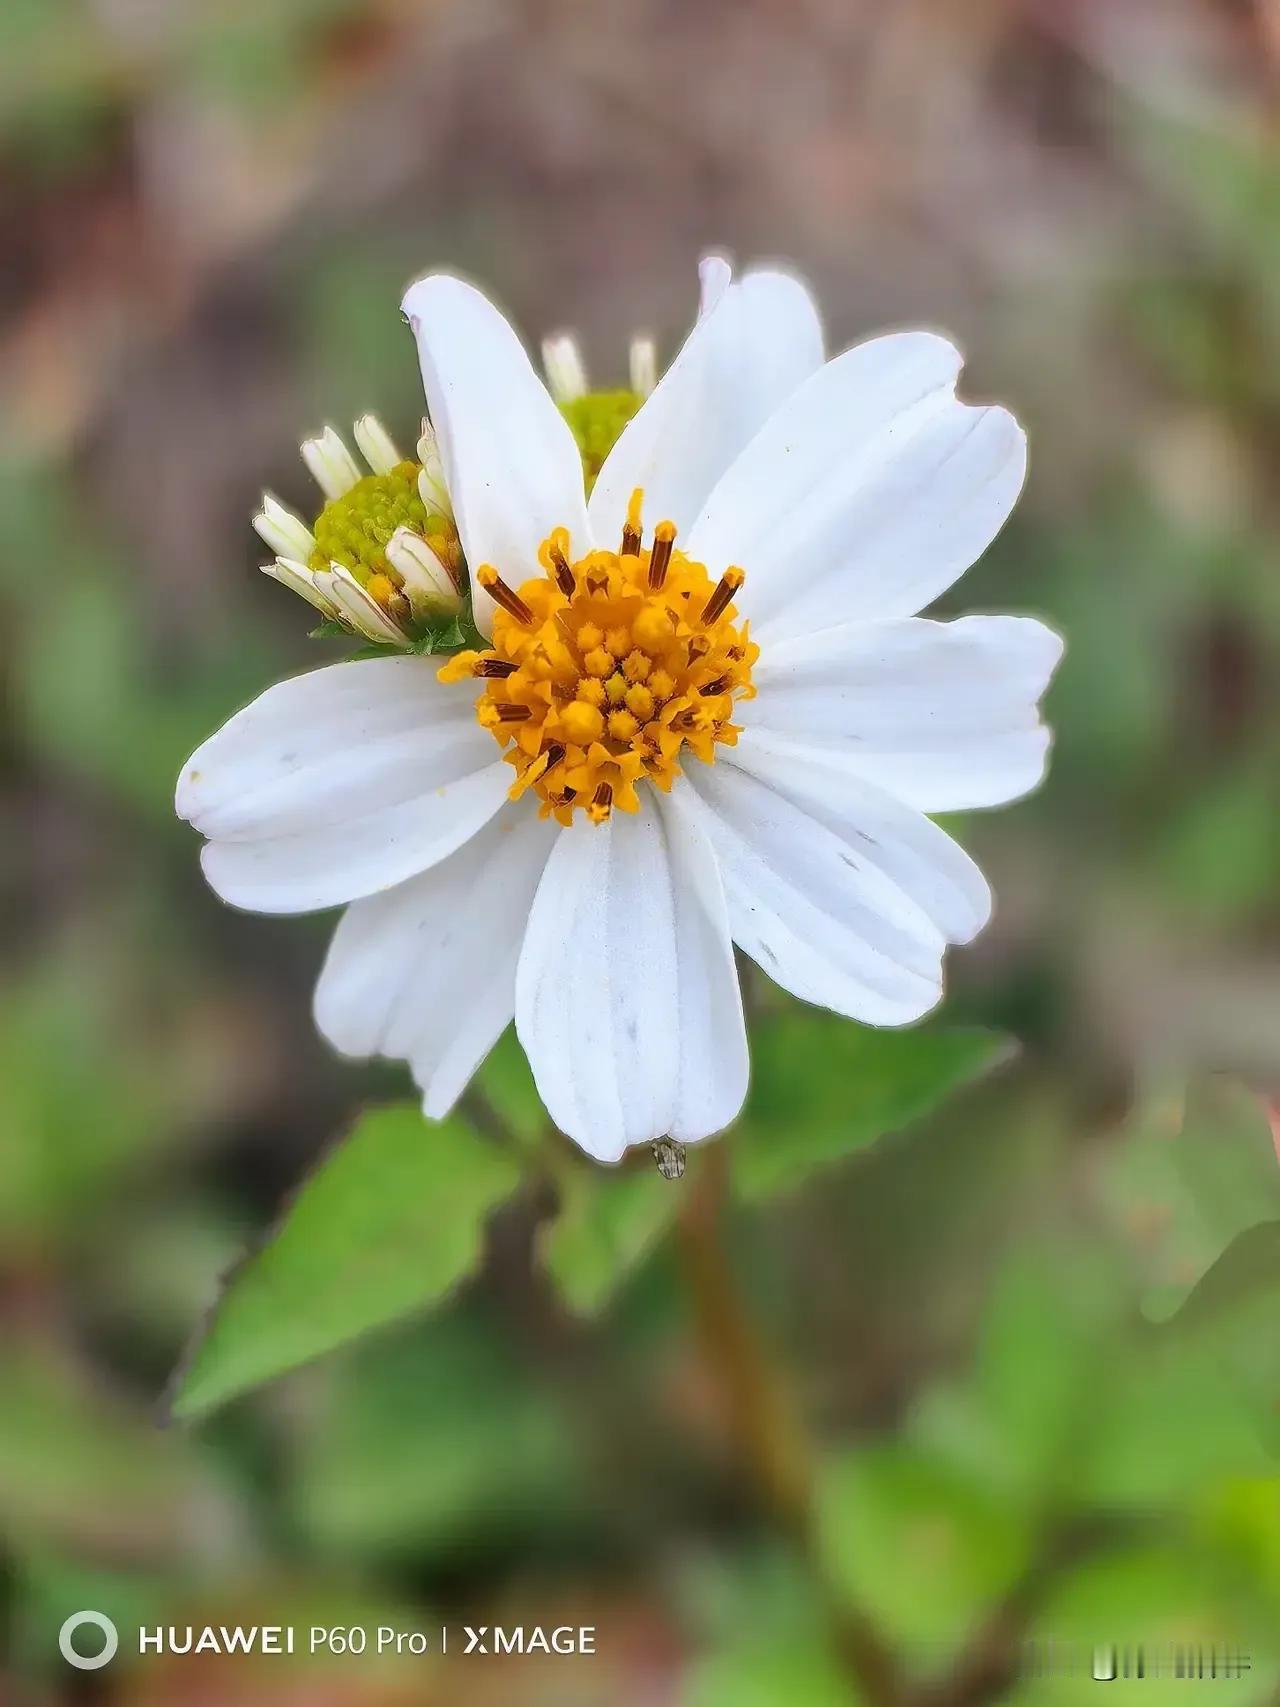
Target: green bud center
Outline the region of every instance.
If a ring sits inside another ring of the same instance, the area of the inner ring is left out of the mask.
[[[452,526],[444,517],[429,512],[420,495],[417,482],[420,465],[407,460],[386,474],[371,474],[359,480],[345,495],[326,504],[313,526],[317,545],[309,564],[314,569],[323,569],[335,562],[347,568],[364,587],[374,575],[400,580],[389,568],[384,547],[398,528],[405,527],[423,537],[454,534]]]
[[[570,427],[581,454],[588,491],[592,488],[608,455],[626,426],[638,411],[643,400],[638,394],[629,390],[589,393],[560,405],[561,412]]]

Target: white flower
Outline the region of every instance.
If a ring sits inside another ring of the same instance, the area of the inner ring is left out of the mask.
[[[277,556],[262,571],[299,594],[330,620],[375,643],[403,648],[424,626],[452,617],[461,608],[461,557],[433,431],[424,422],[417,465],[403,459],[384,425],[370,414],[355,422],[353,435],[369,469],[365,472],[333,426],[301,445],[301,455],[326,500],[313,529],[268,492],[253,527]]]
[[[917,615],[976,561],[1008,516],[1025,477],[1024,435],[1006,410],[957,402],[958,352],[929,332],[882,336],[824,364],[818,315],[804,287],[781,272],[754,272],[733,283],[723,262],[705,264],[702,315],[676,360],[618,439],[587,497],[578,443],[505,320],[475,288],[447,276],[420,280],[404,299],[473,587],[477,624],[493,645],[449,662],[409,656],[334,665],[271,688],[199,749],[181,774],[176,807],[209,839],[202,858],[209,882],[232,905],[279,914],[345,905],[315,996],[319,1028],[345,1054],[406,1058],[435,1117],[445,1114],[513,1015],[543,1101],[558,1126],[602,1162],[664,1134],[686,1143],[726,1128],[743,1104],[749,1065],[733,943],[794,995],[873,1025],[909,1024],[940,999],[945,945],[969,941],[989,918],[991,895],[977,867],[925,814],[997,805],[1037,785],[1049,742],[1036,708],[1062,647],[1039,621],[1004,616],[935,621]]]

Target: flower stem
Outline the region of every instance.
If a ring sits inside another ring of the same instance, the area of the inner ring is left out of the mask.
[[[896,1662],[868,1617],[832,1594],[815,1542],[811,1451],[768,1352],[744,1304],[720,1234],[728,1187],[728,1152],[723,1142],[710,1146],[702,1158],[677,1226],[681,1264],[691,1297],[703,1356],[720,1389],[726,1421],[744,1477],[802,1555],[819,1583],[838,1649],[869,1707],[894,1707],[903,1698]]]

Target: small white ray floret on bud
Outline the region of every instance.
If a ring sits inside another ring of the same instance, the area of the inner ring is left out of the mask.
[[[361,471],[346,443],[332,426],[326,426],[322,435],[302,442],[301,451],[303,460],[327,499],[331,501],[342,498],[361,478]]]
[[[261,565],[261,572],[278,581],[302,597],[329,620],[337,620],[339,616],[338,608],[319,584],[316,573],[304,564],[282,555],[277,557],[272,563]]]
[[[424,417],[417,447],[418,458],[421,468],[418,478],[419,493],[429,512],[436,513],[453,522],[454,514],[445,478],[437,437],[429,422]]]
[[[317,571],[315,580],[335,605],[338,617],[367,639],[378,644],[404,645],[405,634],[348,570],[343,565],[333,564],[328,571]]]
[[[651,336],[638,334],[631,340],[629,356],[630,384],[632,391],[643,400],[655,390],[657,382],[657,353],[655,341]]]
[[[425,540],[411,530],[402,527],[394,533],[385,548],[387,561],[403,580],[403,594],[408,598],[414,618],[424,621],[455,615],[461,608],[462,598],[454,578]]]
[[[253,519],[253,527],[266,544],[282,558],[306,561],[316,548],[315,538],[310,528],[295,514],[269,493],[264,493],[261,511]]]
[[[398,449],[384,425],[375,415],[366,414],[354,423],[354,436],[359,450],[374,473],[383,475],[391,473],[403,460]]]
[[[571,333],[563,332],[543,340],[542,348],[544,367],[551,396],[560,404],[573,402],[587,394],[589,385],[585,364],[577,341]]]

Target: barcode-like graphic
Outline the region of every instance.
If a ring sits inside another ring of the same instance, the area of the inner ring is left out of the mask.
[[[1025,1655],[1024,1672],[1031,1676],[1089,1676],[1096,1682],[1168,1679],[1192,1681],[1237,1680],[1251,1672],[1251,1656],[1235,1644],[1224,1642],[1143,1642],[1105,1643],[1091,1646],[1077,1641],[1038,1640],[1030,1644]]]

